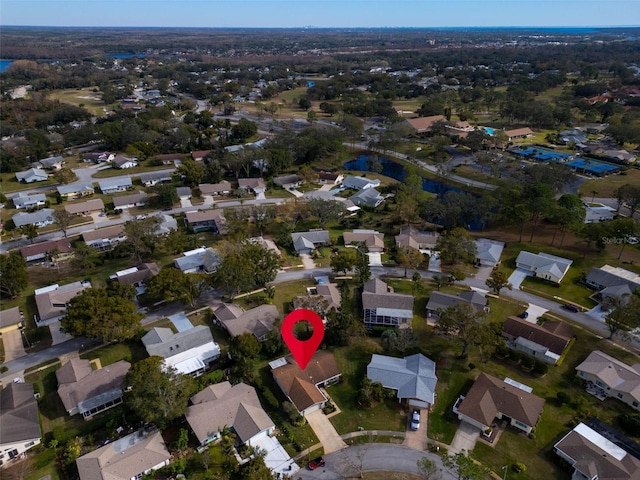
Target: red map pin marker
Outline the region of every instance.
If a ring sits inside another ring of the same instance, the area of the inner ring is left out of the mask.
[[[319,315],[314,311],[306,309],[297,309],[286,316],[282,324],[281,329],[282,337],[301,369],[304,370],[323,340],[325,330],[323,322]],[[293,332],[294,325],[300,321],[306,321],[310,323],[313,328],[313,334],[310,339],[303,341],[296,338]]]

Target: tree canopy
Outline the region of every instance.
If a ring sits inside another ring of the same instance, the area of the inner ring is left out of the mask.
[[[149,281],[148,286],[149,293],[168,302],[179,301],[186,305],[193,307],[199,297],[208,285],[205,274],[193,273],[185,273],[173,267],[169,267],[163,269],[154,277]]]
[[[26,267],[26,259],[17,253],[11,253],[7,255],[0,255],[0,296],[4,298],[17,298],[28,285],[28,273]]]
[[[438,239],[437,244],[437,248],[440,252],[441,263],[450,265],[457,264],[473,264],[477,256],[477,248],[475,243],[466,231],[461,228],[454,228],[454,229],[441,235]]]

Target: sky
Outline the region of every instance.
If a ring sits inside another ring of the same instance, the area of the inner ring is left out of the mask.
[[[453,27],[532,26],[549,27],[640,26],[640,0],[394,0],[127,0],[0,0],[0,25],[69,26],[131,26],[164,27],[255,27],[259,28],[280,27],[290,28],[301,27]]]

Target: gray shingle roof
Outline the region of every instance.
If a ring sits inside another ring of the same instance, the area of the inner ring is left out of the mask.
[[[421,354],[417,354],[403,358],[398,358],[381,355],[373,354],[371,361],[367,367],[367,375],[372,381],[382,383],[385,387],[397,390],[397,396],[399,400],[412,398],[417,399],[433,404],[435,400],[435,392],[437,381],[434,362]]]
[[[363,205],[371,207],[374,207],[380,204],[384,199],[380,194],[375,188],[369,188],[358,192],[349,198],[355,205]]]
[[[159,356],[163,358],[169,358],[194,348],[202,346],[214,341],[210,329],[205,325],[199,325],[184,331],[180,332],[174,334],[170,328],[155,327],[142,337],[142,341],[146,348],[149,356]]]
[[[374,278],[368,281],[364,286],[362,296],[363,309],[368,310],[375,310],[379,309],[390,310],[395,310],[396,315],[405,318],[411,318],[413,315],[413,309],[414,297],[411,295],[394,293],[392,288],[382,281]]]
[[[459,295],[455,295],[436,291],[431,293],[426,309],[432,311],[443,309],[457,305],[459,303],[467,303],[472,305],[476,311],[481,309],[486,305],[487,301],[485,297],[474,291],[461,292]]]
[[[380,180],[376,179],[370,179],[362,177],[349,175],[345,177],[342,183],[343,187],[350,188],[360,190],[370,185],[375,186],[380,185]]]
[[[125,186],[129,189],[132,185],[131,177],[126,177],[120,177],[109,179],[102,180],[98,181],[99,188],[104,192],[106,190],[110,190],[120,186]]]
[[[38,439],[41,437],[41,432],[39,422],[37,401],[34,397],[34,391],[32,383],[9,383],[0,393],[0,423],[2,430],[0,437],[0,446],[15,443]]]
[[[53,214],[54,210],[46,208],[32,213],[20,212],[15,214],[12,218],[16,227],[20,227],[25,225],[43,223],[53,223]]]

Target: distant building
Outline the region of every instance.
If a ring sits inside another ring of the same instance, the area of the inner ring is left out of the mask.
[[[496,267],[500,262],[500,260],[505,244],[506,243],[498,241],[482,238],[478,238],[475,242],[477,250],[476,260],[476,264],[482,266]]]
[[[266,190],[266,184],[262,178],[239,178],[238,181],[238,187],[240,190],[249,191],[255,194],[263,194]]]
[[[435,124],[439,122],[447,123],[446,117],[442,115],[433,115],[435,116],[422,117],[414,118],[405,120],[411,128],[415,134],[420,134],[430,132]]]
[[[276,177],[273,178],[273,183],[286,189],[295,188],[300,186],[303,182],[303,178],[299,175],[295,174],[290,174],[292,175],[288,175]]]
[[[111,250],[126,239],[124,227],[122,224],[117,224],[109,227],[83,232],[82,237],[86,244],[94,247],[101,251],[107,251]]]
[[[149,173],[144,173],[140,175],[140,179],[143,184],[147,187],[155,186],[160,183],[171,182],[172,180],[171,172],[151,172]]]
[[[342,187],[357,190],[364,190],[377,187],[381,184],[379,179],[371,179],[362,177],[354,176],[349,175],[343,179],[342,183]]]
[[[54,240],[31,244],[21,248],[20,250],[20,254],[28,262],[47,259],[47,255],[53,255],[52,261],[60,261],[73,255],[73,251],[69,239],[65,238],[62,239]]]
[[[438,232],[430,231],[421,231],[411,226],[401,227],[400,234],[395,237],[397,247],[411,247],[421,251],[424,250],[432,251],[436,247],[439,236]]]
[[[111,179],[107,179],[98,181],[99,188],[103,194],[109,194],[113,193],[126,191],[132,188],[132,182],[131,177],[118,177]]]
[[[370,188],[359,191],[355,194],[348,198],[354,205],[361,206],[365,206],[370,208],[374,208],[379,206],[385,199],[375,188]]]
[[[32,167],[37,168],[41,168],[47,170],[60,170],[65,162],[63,156],[51,156],[53,157],[48,157],[40,160],[36,162],[32,163]]]
[[[136,158],[131,158],[119,155],[114,158],[112,162],[115,168],[122,169],[126,169],[133,168],[138,166],[138,162]]]
[[[138,192],[113,198],[113,202],[114,208],[123,210],[138,207],[142,207],[146,205],[148,201],[148,195],[142,191],[138,191]]]
[[[218,196],[219,195],[228,195],[231,193],[232,189],[231,183],[225,180],[221,181],[221,182],[213,184],[199,184],[198,188],[201,192],[202,195]]]
[[[64,209],[69,213],[75,215],[84,216],[88,216],[94,213],[104,212],[105,207],[102,199],[98,198],[83,202],[70,204],[65,204]]]
[[[512,140],[524,138],[531,137],[535,134],[529,127],[523,127],[525,128],[520,128],[508,130],[505,130],[504,133],[508,139],[508,141],[512,141]]]
[[[330,241],[329,236],[329,232],[326,230],[313,230],[306,232],[296,232],[291,234],[294,248],[298,254],[311,254],[318,247],[328,245]]]
[[[115,155],[111,153],[107,152],[88,152],[83,155],[83,162],[90,163],[104,163],[113,161]]]
[[[360,230],[356,229],[351,232],[344,232],[343,236],[345,245],[347,246],[360,244],[364,243],[369,252],[380,253],[385,251],[384,234],[374,230]]]
[[[84,184],[79,184],[61,185],[57,187],[57,191],[60,196],[65,200],[71,200],[86,196],[93,195],[95,192],[93,185],[89,183]]]
[[[223,233],[226,231],[226,221],[223,209],[212,209],[210,210],[203,210],[186,212],[185,219],[186,224],[196,233],[207,231],[211,231],[216,234]]]
[[[617,213],[615,209],[606,205],[597,203],[586,203],[586,201],[584,205],[585,209],[585,216],[584,223],[591,223],[604,221],[614,219]]]
[[[145,283],[159,273],[160,269],[156,263],[143,263],[142,265],[119,271],[109,277],[110,281],[118,283],[122,285],[130,285],[136,288],[136,293],[139,295],[146,291]]]
[[[567,324],[557,321],[547,320],[541,325],[527,321],[517,317],[511,316],[506,319],[503,325],[502,333],[508,347],[521,352],[545,363],[555,365],[559,360],[574,336],[573,331]]]
[[[468,291],[461,292],[457,295],[436,291],[432,292],[426,307],[428,318],[439,318],[442,311],[461,303],[470,304],[475,312],[485,310],[487,303],[486,297],[477,291],[470,290]]]
[[[15,307],[0,311],[0,335],[14,330],[17,330],[24,327],[24,316],[19,307]]]

